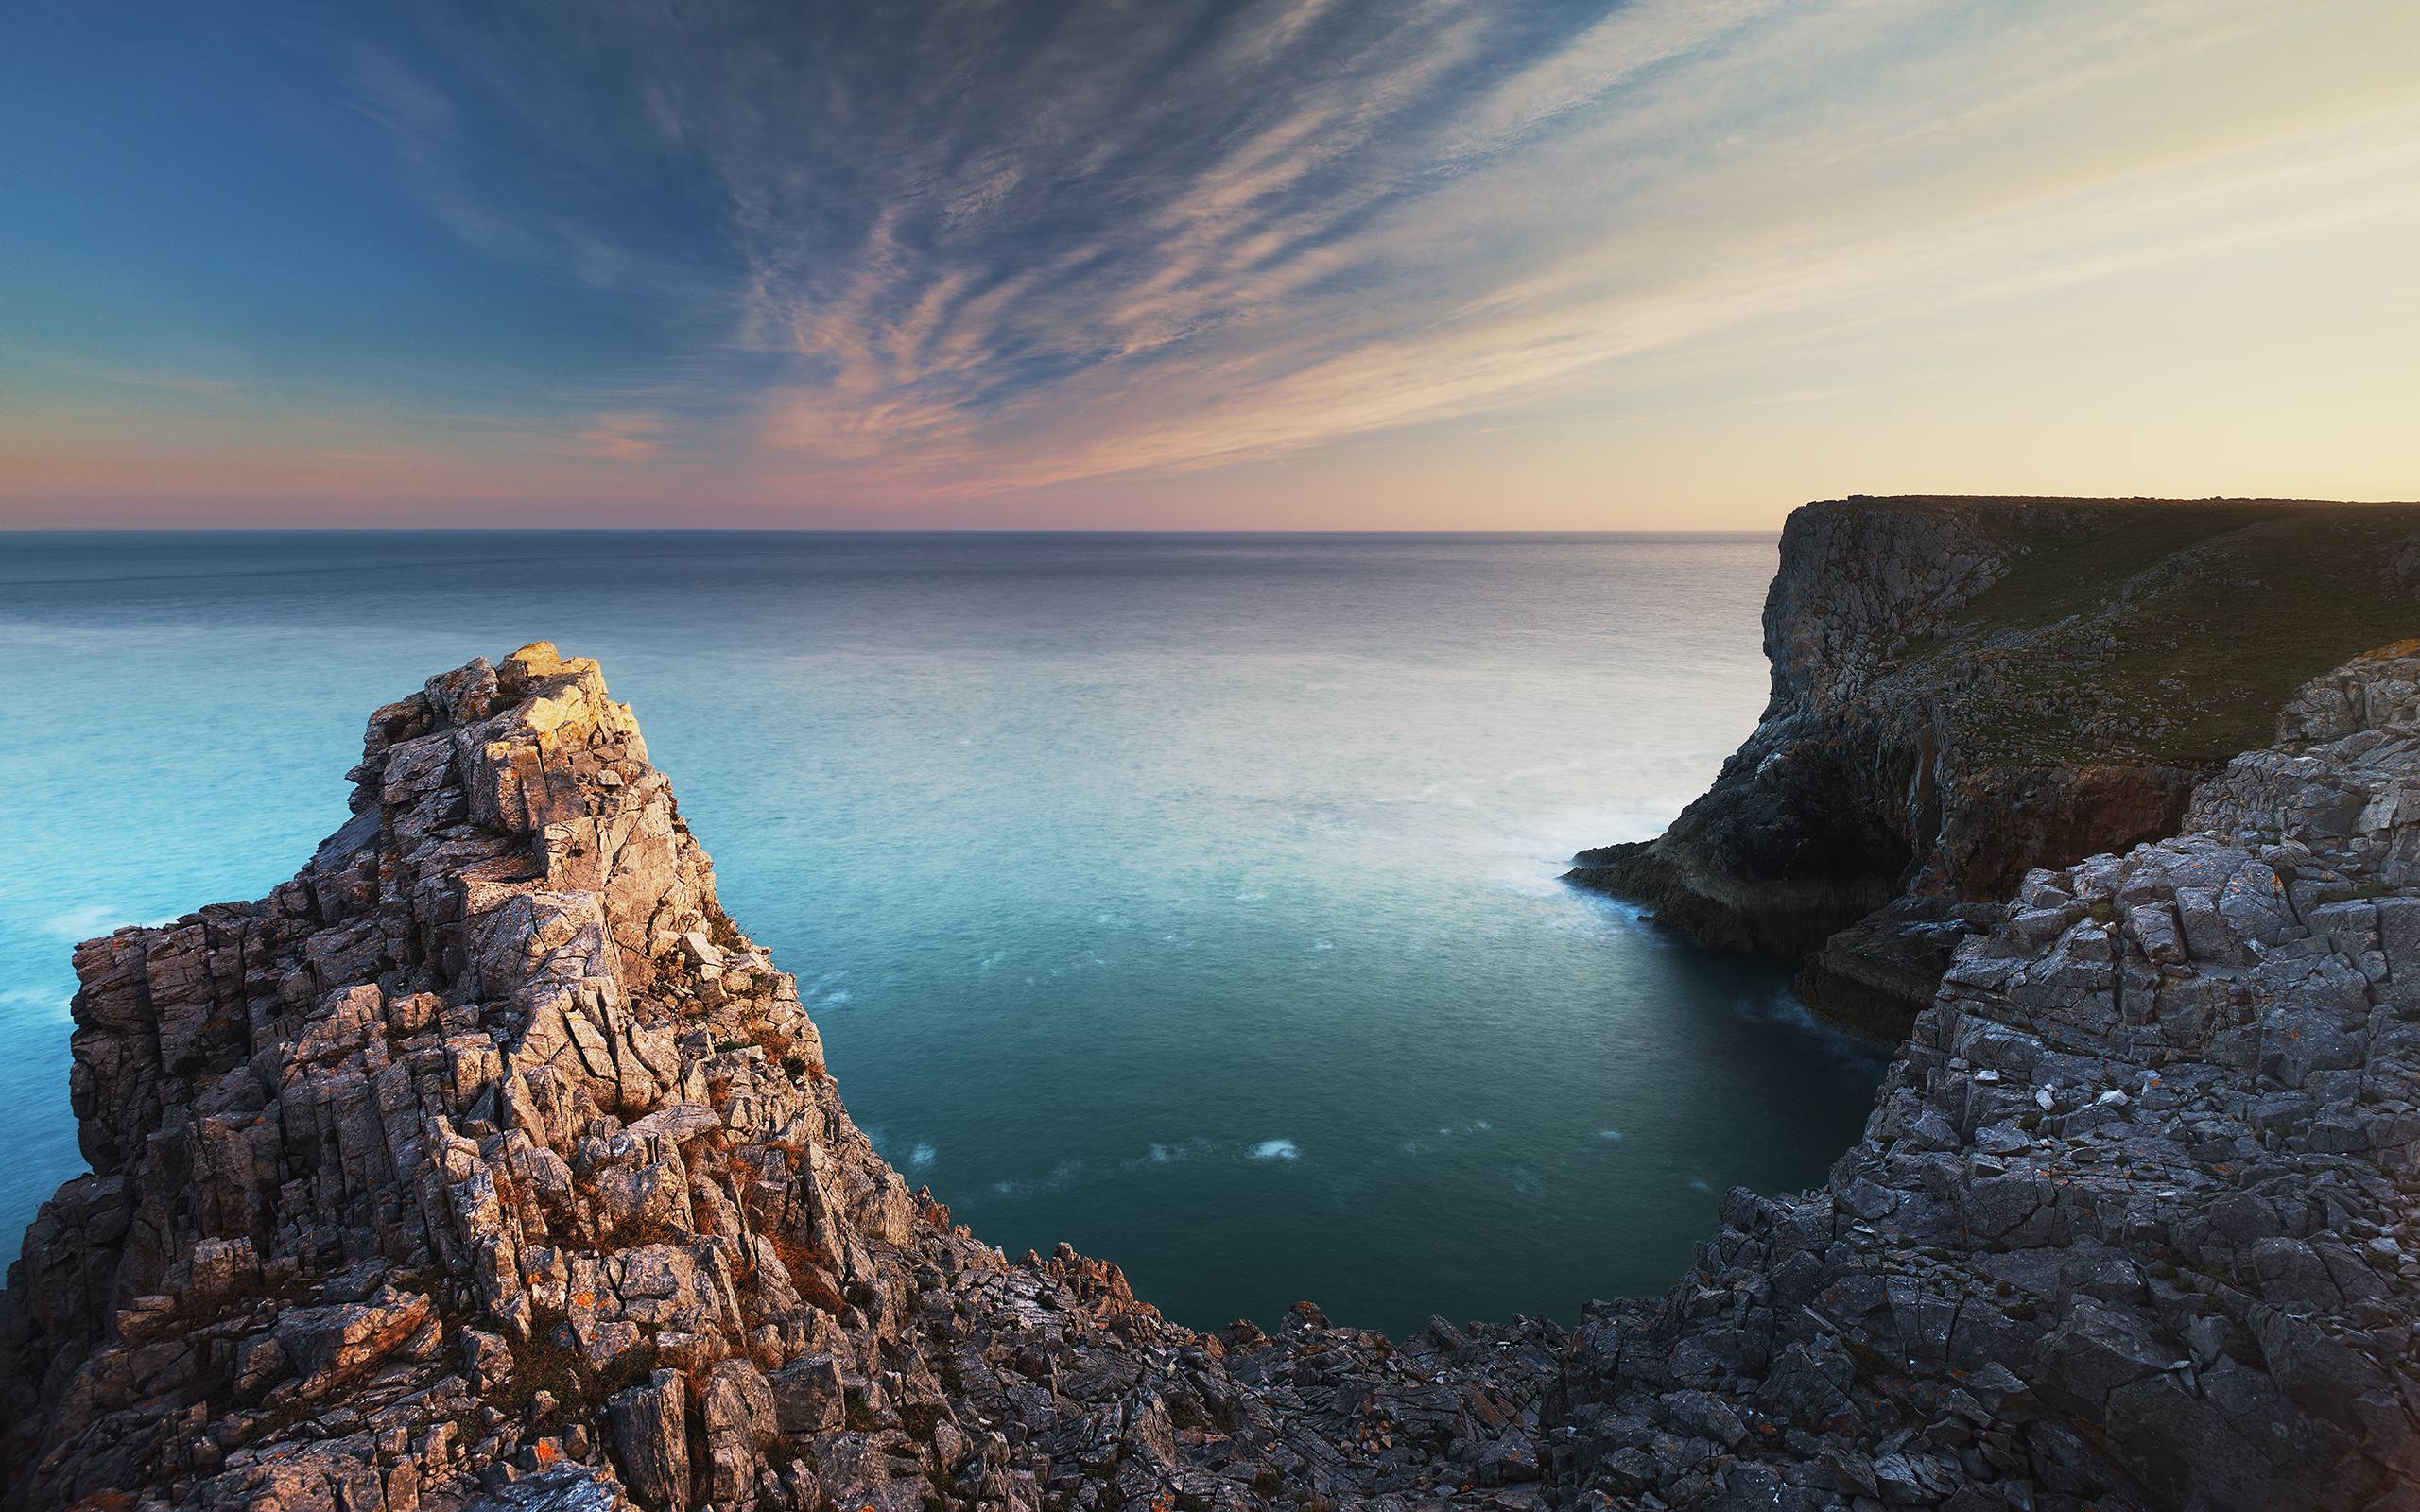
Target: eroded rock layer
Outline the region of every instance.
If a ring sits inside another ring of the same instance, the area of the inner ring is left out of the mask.
[[[73,1098],[93,1169],[43,1207],[0,1303],[7,1503],[31,1507],[904,1509],[1536,1506],[1839,1509],[2420,1508],[2420,643],[2360,659],[2297,694],[2271,748],[2238,758],[2197,790],[2178,836],[2027,875],[1995,928],[1967,939],[1824,1190],[1778,1199],[1734,1192],[1695,1268],[1662,1299],[1591,1305],[1571,1336],[1546,1323],[1431,1328],[1407,1342],[1333,1327],[1306,1303],[1278,1331],[1196,1334],[1135,1299],[1115,1267],[1070,1252],[1009,1261],[904,1185],[848,1120],[792,984],[717,908],[710,868],[596,667],[539,645],[449,674],[372,717],[350,822],[272,896],[80,947]]]

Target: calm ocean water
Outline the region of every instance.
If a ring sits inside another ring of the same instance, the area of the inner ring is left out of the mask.
[[[1586,1297],[1658,1292],[1685,1268],[1725,1188],[1811,1185],[1861,1126],[1881,1059],[1806,1022],[1779,968],[1703,954],[1554,880],[1577,847],[1652,833],[1709,780],[1763,703],[1757,613],[1775,554],[1770,538],[1060,537],[511,534],[0,536],[0,1255],[77,1160],[65,1092],[71,944],[116,926],[267,892],[338,824],[366,712],[441,670],[542,637],[602,661],[711,854],[731,914],[798,977],[851,1109],[890,1160],[1011,1253],[1064,1240],[1125,1265],[1141,1294],[1199,1327],[1316,1298],[1340,1320],[1404,1330],[1428,1316],[1572,1315]]]

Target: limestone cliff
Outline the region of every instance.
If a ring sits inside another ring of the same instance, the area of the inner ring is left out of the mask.
[[[1806,505],[1788,521],[1763,622],[1773,689],[1761,723],[1704,794],[1656,840],[1582,852],[1569,880],[1650,904],[1659,920],[1712,947],[1802,960],[1801,994],[1834,1021],[1895,1040],[1931,995],[1958,937],[1988,923],[2025,871],[2171,833],[2196,782],[2238,750],[2265,740],[2272,714],[2298,682],[2420,625],[2408,562],[2420,537],[2420,507],[2247,501],[2195,503],[2015,499],[1859,499]]]
[[[2231,762],[2199,788],[2177,837],[2027,874],[1991,929],[1967,939],[1824,1189],[1773,1199],[1734,1191],[1695,1267],[1659,1300],[1591,1304],[1575,1334],[1531,1320],[1384,1340],[1297,1307],[1274,1339],[1245,1323],[1212,1336],[1170,1325],[1097,1260],[1001,1256],[899,1180],[849,1121],[791,982],[720,913],[708,863],[596,667],[539,645],[447,674],[372,716],[349,823],[272,896],[79,947],[73,1098],[94,1168],[46,1203],[0,1297],[0,1501],[12,1507],[328,1509],[1115,1509],[1491,1506],[2054,1512],[2420,1506],[2420,642],[2350,662],[2293,695],[2270,747]]]

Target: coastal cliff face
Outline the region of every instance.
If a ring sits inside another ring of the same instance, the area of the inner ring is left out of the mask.
[[[2026,875],[1995,926],[1967,939],[1824,1189],[1777,1199],[1735,1190],[1696,1266],[1661,1299],[1591,1304],[1575,1333],[1526,1320],[1385,1340],[1297,1307],[1273,1339],[1246,1323],[1212,1336],[1169,1324],[1101,1261],[1003,1257],[899,1179],[849,1121],[790,980],[719,911],[710,868],[596,666],[539,645],[447,674],[372,717],[349,823],[276,893],[79,947],[74,1100],[93,1168],[46,1203],[0,1297],[0,1500],[19,1507],[769,1509],[1421,1507],[2099,1509],[2420,1507],[2420,642],[2316,679],[2289,701],[2273,746],[2229,763],[2198,790],[2179,836]]]
[[[1657,839],[1582,852],[1567,880],[1650,905],[1659,921],[1714,948],[1801,960],[1801,995],[1833,1022],[1895,1040],[1930,998],[1959,937],[1990,923],[2026,871],[2172,833],[2195,784],[2237,751],[2266,739],[2268,719],[2297,683],[2410,628],[2420,507],[2395,506],[1997,499],[1861,499],[1806,505],[1787,522],[1763,622],[1773,692],[1758,727],[1704,794]]]

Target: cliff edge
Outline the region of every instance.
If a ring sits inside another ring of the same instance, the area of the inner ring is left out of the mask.
[[[1993,921],[2025,872],[2173,833],[2194,786],[2238,751],[2268,742],[2275,712],[2299,684],[2420,623],[2420,506],[1996,498],[1860,498],[1805,505],[1787,521],[1763,619],[1772,694],[1758,726],[1704,794],[1657,839],[1581,852],[1567,880],[1650,905],[1658,920],[1714,948],[1799,960],[1801,996],[1833,1022],[1895,1040],[1931,997],[1958,938]]]

